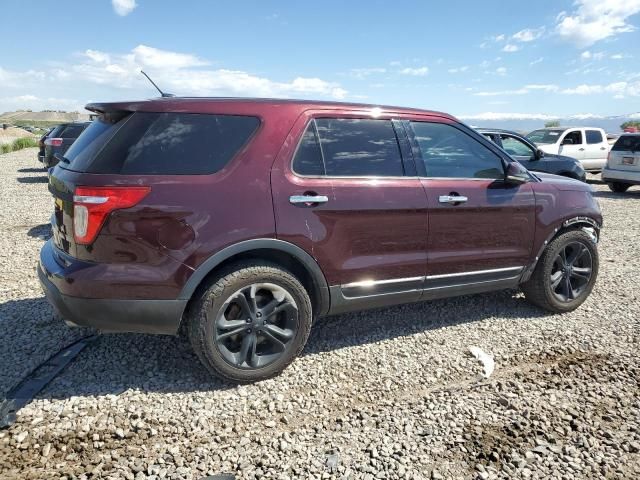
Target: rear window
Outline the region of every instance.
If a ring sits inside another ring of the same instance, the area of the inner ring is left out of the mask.
[[[540,130],[536,130],[530,133],[526,136],[529,140],[537,144],[552,144],[557,142],[562,134],[566,130],[562,129],[556,129],[552,130],[546,129],[542,129]]]
[[[62,131],[59,135],[62,138],[77,138],[82,132],[84,128],[85,124],[77,124],[75,125],[67,125]]]
[[[137,112],[126,116],[109,117],[103,116],[91,124],[68,151],[66,156],[70,164],[68,168],[89,173],[111,174],[115,173],[131,175],[140,174],[181,175],[212,174],[223,168],[245,144],[261,122],[257,117],[225,115]]]
[[[640,135],[622,135],[616,142],[612,148],[613,151],[631,151],[633,152],[640,151]]]

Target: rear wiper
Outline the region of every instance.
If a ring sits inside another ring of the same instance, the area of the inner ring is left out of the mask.
[[[70,160],[68,159],[64,156],[58,153],[56,153],[55,155],[54,153],[54,158],[60,162],[68,164],[70,164]]]

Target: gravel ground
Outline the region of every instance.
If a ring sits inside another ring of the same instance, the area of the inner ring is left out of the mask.
[[[640,327],[639,188],[622,195],[612,194],[604,185],[594,184],[606,218],[601,245],[601,271],[594,293],[580,309],[568,315],[548,315],[527,304],[518,292],[504,292],[430,302],[323,319],[314,328],[304,355],[278,378],[253,385],[236,387],[208,377],[184,339],[123,334],[100,336],[18,416],[18,422],[0,433],[0,478],[42,478],[198,478],[225,471],[241,478],[414,478],[553,478],[640,478]],[[0,156],[0,219],[2,264],[0,290],[0,391],[5,392],[42,360],[85,333],[55,322],[38,284],[34,268],[52,206],[44,172],[37,169],[35,148]],[[495,357],[496,370],[488,380],[478,379],[482,368],[467,352],[473,344]]]

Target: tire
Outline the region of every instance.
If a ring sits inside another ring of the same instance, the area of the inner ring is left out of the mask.
[[[222,272],[210,282],[206,290],[202,291],[187,315],[189,340],[197,356],[209,372],[225,380],[235,383],[249,383],[263,380],[277,375],[289,365],[302,351],[308,338],[312,321],[312,309],[309,295],[297,278],[287,271],[270,263],[252,262],[236,264]]]
[[[610,182],[612,183],[608,183],[608,185],[611,191],[618,193],[623,193],[627,191],[630,187],[630,185],[628,184],[617,182]]]
[[[540,258],[530,279],[521,285],[523,291],[527,300],[536,306],[555,313],[563,313],[575,310],[584,302],[591,292],[597,277],[599,265],[599,259],[597,247],[590,236],[586,232],[579,230],[571,230],[560,235],[550,242]],[[571,267],[567,267],[568,263],[563,263],[563,252],[567,261],[571,260],[571,256],[575,253],[582,252]],[[588,264],[591,272],[587,281],[583,278]],[[568,285],[566,279],[567,275],[570,279]],[[557,279],[560,274],[559,284]]]

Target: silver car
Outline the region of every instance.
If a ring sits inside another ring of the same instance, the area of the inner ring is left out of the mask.
[[[640,185],[640,134],[622,134],[618,139],[610,151],[606,165],[602,173],[602,180],[607,183],[612,191],[620,193],[625,192],[631,185]]]

